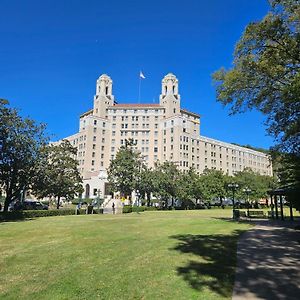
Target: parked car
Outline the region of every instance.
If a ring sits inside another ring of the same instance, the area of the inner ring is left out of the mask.
[[[48,206],[44,204],[39,201],[31,200],[24,200],[23,202],[17,201],[14,202],[9,205],[9,211],[26,210],[48,210]]]
[[[48,210],[48,206],[38,201],[30,200],[25,200],[23,203],[23,210]]]

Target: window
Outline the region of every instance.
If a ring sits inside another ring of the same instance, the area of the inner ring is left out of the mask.
[[[93,190],[93,195],[96,196],[97,196],[97,189],[95,187]]]
[[[93,141],[96,141],[96,136],[93,136]]]
[[[93,167],[95,163],[95,162],[93,159],[91,163],[92,165]]]
[[[95,157],[95,152],[92,152],[92,157]]]
[[[158,151],[158,147],[154,147],[154,152],[157,153]]]
[[[97,120],[94,120],[94,125],[97,125]]]
[[[96,148],[96,144],[93,144],[92,149],[95,150]]]

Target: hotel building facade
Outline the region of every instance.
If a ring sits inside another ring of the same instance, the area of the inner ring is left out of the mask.
[[[66,138],[77,150],[77,157],[79,164],[79,170],[83,177],[85,192],[83,196],[87,198],[96,197],[99,193],[103,196],[107,194],[106,184],[108,179],[106,170],[109,166],[111,160],[114,159],[120,146],[125,145],[125,139],[133,139],[135,143],[135,148],[140,151],[147,165],[152,168],[156,161],[174,161],[180,170],[187,170],[191,167],[195,168],[197,172],[202,173],[205,168],[220,170],[229,175],[233,175],[236,171],[241,171],[245,168],[250,168],[259,174],[272,176],[272,164],[269,156],[264,153],[243,147],[202,136],[200,132],[200,115],[181,108],[178,86],[178,80],[175,75],[170,73],[163,78],[159,104],[121,104],[116,102],[113,95],[113,83],[110,77],[104,74],[99,77],[96,84],[96,92],[92,109],[82,114],[79,123],[79,132]]]

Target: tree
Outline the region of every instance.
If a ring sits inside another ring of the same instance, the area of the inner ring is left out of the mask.
[[[189,207],[194,207],[198,199],[202,198],[202,187],[199,183],[199,175],[196,173],[194,168],[190,168],[187,172],[181,172],[181,173],[178,180],[178,190],[177,194],[179,199],[182,201],[182,205],[184,208]]]
[[[200,182],[203,198],[208,201],[210,201],[217,198],[220,200],[220,204],[222,205],[222,201],[226,194],[226,177],[223,173],[222,171],[211,169],[205,169],[201,175],[200,178]]]
[[[157,184],[156,183],[156,175],[155,171],[148,167],[144,165],[142,165],[141,170],[139,174],[139,178],[136,187],[139,192],[141,196],[146,196],[147,202],[147,206],[150,206],[151,194],[151,193],[155,193]]]
[[[31,181],[35,173],[36,163],[39,160],[41,147],[45,145],[47,141],[44,133],[45,125],[36,123],[32,120],[28,118],[22,118],[15,109],[8,107],[9,103],[8,100],[0,99],[0,188],[3,188],[6,194],[4,206],[4,211],[7,211],[10,203],[15,200],[20,198],[23,192],[30,187]]]
[[[60,206],[60,200],[63,196],[67,199],[73,199],[76,193],[83,193],[82,179],[78,170],[78,162],[75,157],[78,150],[72,146],[69,141],[63,139],[62,143],[49,145],[43,148],[41,158],[38,163],[35,176],[33,180],[32,193],[41,198],[46,197],[55,197],[57,200],[57,210]]]
[[[253,171],[249,168],[247,168],[242,171],[236,172],[234,177],[234,181],[239,184],[239,188],[236,193],[238,199],[245,199],[246,195],[244,189],[248,188],[252,191],[249,193],[249,199],[254,200],[258,200],[262,198],[268,197],[268,191],[275,186],[275,181],[273,177],[258,174]]]
[[[134,143],[131,139],[126,141],[125,146],[121,146],[119,150],[116,155],[116,158],[112,160],[108,169],[108,180],[111,185],[112,191],[116,192],[120,192],[123,196],[131,196],[132,191],[135,190],[138,185],[139,178],[142,164],[142,160],[139,152],[136,152],[133,147],[134,147]]]
[[[157,181],[156,182],[157,186],[156,187],[156,193],[160,198],[160,199],[164,201],[165,201],[167,205],[170,198],[171,200],[171,206],[174,207],[174,200],[176,199],[178,191],[178,186],[180,175],[180,173],[177,167],[174,163],[169,161],[166,161],[161,164],[157,164],[155,169]]]
[[[255,108],[267,116],[268,131],[276,138],[278,147],[282,152],[300,154],[300,50],[300,0],[270,0],[271,10],[262,21],[250,23],[235,48],[233,68],[229,70],[221,69],[213,75],[216,85],[218,100],[225,105],[231,105],[231,113],[236,113]]]

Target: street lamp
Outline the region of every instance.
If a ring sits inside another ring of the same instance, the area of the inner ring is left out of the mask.
[[[235,209],[235,204],[234,199],[236,190],[240,187],[239,186],[237,183],[230,183],[227,185],[228,189],[230,189],[232,191],[232,195],[233,209],[233,219],[235,218],[234,211],[235,211],[234,207]]]
[[[99,215],[100,213],[100,202],[101,202],[100,198],[102,191],[101,192],[100,187],[97,191],[97,197],[98,211]]]
[[[243,191],[247,196],[247,214],[249,218],[249,205],[250,207],[249,194],[251,193],[251,189],[247,187],[246,186],[243,190]]]

